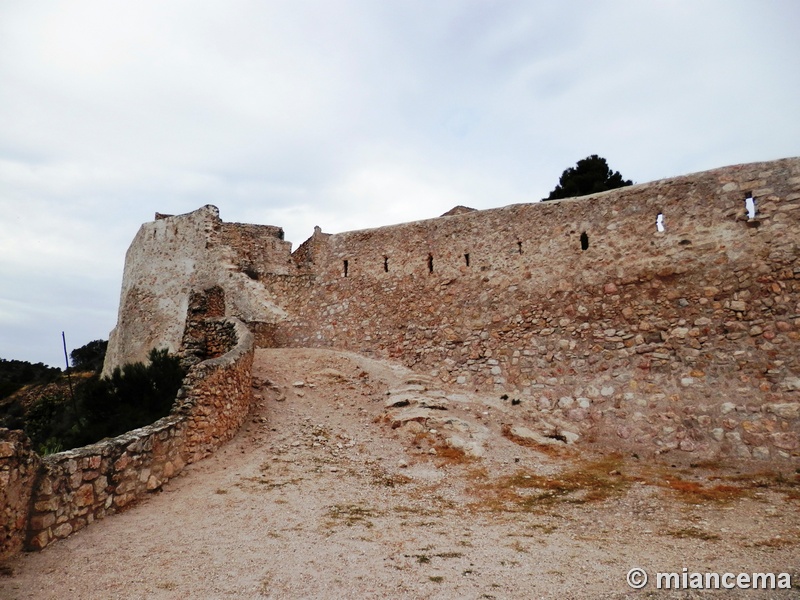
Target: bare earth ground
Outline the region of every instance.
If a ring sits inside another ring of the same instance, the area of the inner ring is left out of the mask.
[[[584,445],[524,446],[503,435],[503,424],[525,424],[525,406],[495,397],[441,389],[431,381],[393,363],[324,350],[258,350],[253,375],[259,398],[253,416],[236,438],[207,460],[190,466],[160,492],[130,510],[97,523],[40,553],[22,555],[9,564],[0,578],[0,598],[630,598],[799,598],[800,594],[800,498],[794,472],[737,475],[737,470],[684,465],[649,465],[632,457],[596,457]],[[652,581],[657,571],[680,572],[685,567],[691,572],[791,572],[794,589],[781,591],[658,591]],[[649,572],[652,583],[640,592],[626,586],[626,573],[635,566]],[[386,408],[387,400],[410,405]]]

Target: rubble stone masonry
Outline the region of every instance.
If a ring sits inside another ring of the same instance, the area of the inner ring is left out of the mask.
[[[128,253],[119,322],[111,341],[120,351],[109,355],[106,370],[127,353],[141,352],[140,343],[184,326],[165,311],[146,311],[127,299],[126,289],[157,299],[171,290],[221,287],[226,295],[226,315],[240,317],[255,334],[257,345],[333,347],[396,360],[447,383],[491,394],[516,395],[524,409],[568,421],[598,447],[622,448],[644,455],[674,451],[701,456],[729,456],[798,461],[800,441],[800,158],[729,167],[615,190],[576,199],[517,205],[482,211],[456,210],[441,218],[331,235],[319,229],[291,255],[279,228],[221,223],[214,207],[144,225]],[[158,226],[185,242],[180,248],[158,243]],[[748,202],[755,204],[755,214],[748,214]],[[137,323],[133,336],[126,321]],[[176,254],[186,257],[176,269]]]
[[[332,235],[317,233],[297,252],[299,277],[273,276],[267,285],[271,298],[286,298],[283,307],[290,316],[276,325],[275,346],[328,346],[397,359],[446,383],[521,397],[529,407],[576,423],[588,438],[605,447],[623,447],[645,455],[676,450],[689,453],[797,460],[800,434],[800,159],[743,165],[611,191],[584,198],[469,212],[427,221]],[[756,215],[747,215],[747,198],[754,200]]]
[[[30,440],[20,431],[10,431],[6,429],[0,429],[0,557],[17,552],[23,547],[25,531],[27,527],[31,497],[36,478],[40,468],[41,458],[31,448]]]

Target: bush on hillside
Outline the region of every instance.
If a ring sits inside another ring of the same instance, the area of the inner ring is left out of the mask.
[[[169,355],[167,350],[153,350],[149,356],[149,364],[133,363],[114,370],[110,377],[101,378],[97,373],[74,383],[74,402],[68,392],[62,389],[44,394],[33,402],[26,412],[19,402],[8,404],[8,410],[0,418],[0,426],[23,429],[41,454],[82,446],[147,425],[169,414],[185,374],[178,357]]]

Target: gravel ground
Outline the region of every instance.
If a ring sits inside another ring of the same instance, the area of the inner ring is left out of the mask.
[[[521,413],[503,400],[436,387],[433,382],[393,363],[325,350],[258,350],[253,374],[258,404],[247,426],[214,456],[190,467],[158,493],[125,512],[99,522],[40,553],[23,554],[4,567],[0,582],[1,599],[94,598],[625,598],[800,598],[800,500],[795,473],[741,475],[742,469],[643,464],[630,456],[599,457],[583,446],[524,447],[503,434]],[[795,588],[781,591],[728,590],[715,592],[655,590],[655,572],[681,572],[684,567],[690,572],[789,572]],[[633,591],[626,583],[626,575],[634,566],[646,569],[652,581],[643,591]]]

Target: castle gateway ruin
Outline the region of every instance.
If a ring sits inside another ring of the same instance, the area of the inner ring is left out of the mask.
[[[212,205],[181,216],[162,216],[140,228],[127,254],[117,327],[111,333],[105,372],[127,362],[143,360],[154,346],[180,351],[192,295],[214,289],[220,315],[241,320],[254,335],[256,347],[327,347],[395,360],[448,384],[492,394],[511,394],[530,407],[574,424],[598,447],[623,448],[645,455],[669,451],[797,462],[800,447],[800,158],[730,167],[628,187],[576,199],[517,205],[481,211],[457,210],[439,218],[340,234],[324,234],[319,228],[294,253],[279,227],[223,222]]]

